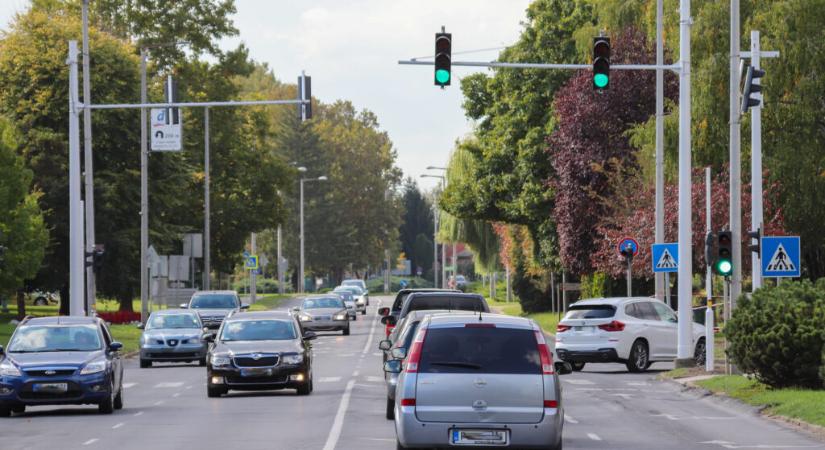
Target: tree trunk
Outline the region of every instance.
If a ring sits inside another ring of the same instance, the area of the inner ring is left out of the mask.
[[[133,299],[131,295],[124,296],[118,296],[119,306],[119,311],[129,311],[129,312],[133,311]]]
[[[16,296],[17,298],[17,304],[18,310],[17,319],[22,320],[26,316],[25,301],[25,297],[23,289],[19,289]]]
[[[69,315],[70,312],[69,288],[68,284],[64,284],[60,289],[60,300],[59,315]]]

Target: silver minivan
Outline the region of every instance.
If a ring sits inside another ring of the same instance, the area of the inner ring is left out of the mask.
[[[549,347],[539,326],[530,319],[486,313],[468,313],[455,315],[435,315],[426,317],[419,326],[405,361],[393,360],[385,362],[385,371],[400,373],[396,389],[394,414],[398,448],[417,447],[483,446],[507,446],[525,448],[560,449],[562,445],[563,409],[557,371],[569,374],[570,368],[567,364],[554,365]]]

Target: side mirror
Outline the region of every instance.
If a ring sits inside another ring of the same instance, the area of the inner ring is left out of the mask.
[[[211,333],[203,333],[201,337],[202,341],[209,343],[213,343],[215,340],[215,334]]]
[[[381,323],[387,325],[396,325],[397,320],[395,317],[391,316],[385,316],[381,318]]]
[[[312,331],[308,330],[303,332],[303,340],[307,341],[311,340],[315,340],[317,338],[317,334]]]
[[[138,323],[136,326],[136,328],[141,330],[145,329],[145,324],[142,323]]]
[[[379,349],[383,351],[386,351],[390,349],[392,345],[392,342],[388,340],[383,340],[379,342]]]
[[[1,344],[0,346],[0,356],[4,355],[5,353],[4,348]]]
[[[395,359],[399,360],[403,360],[407,356],[407,352],[405,348],[401,347],[398,347],[391,350],[391,356]]]
[[[392,373],[396,374],[401,372],[402,364],[401,360],[389,360],[384,363],[384,371],[388,373]]]
[[[248,304],[242,303],[240,307],[241,310],[248,310],[250,307],[250,305]]]
[[[188,303],[182,303],[178,306],[182,309],[188,309]]]
[[[383,307],[378,309],[378,314],[381,316],[388,316],[390,312],[390,308],[388,307]]]
[[[300,311],[300,307],[296,306],[295,306],[291,308],[291,311],[295,313],[299,312]]]
[[[557,375],[566,375],[572,373],[573,371],[572,365],[568,362],[564,361],[556,361],[554,365]]]
[[[109,344],[109,350],[115,352],[120,350],[124,347],[122,343],[117,341],[114,341]]]

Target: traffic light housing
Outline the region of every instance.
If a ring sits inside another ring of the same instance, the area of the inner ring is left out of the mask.
[[[303,74],[298,77],[298,98],[301,100],[307,101],[307,103],[298,104],[298,115],[302,122],[312,118],[312,106],[311,102],[312,98],[311,91],[311,77]]]
[[[763,70],[757,69],[750,65],[747,69],[745,81],[743,88],[741,113],[746,113],[750,107],[760,107],[761,99],[757,96],[761,93],[762,88],[758,81],[761,78],[766,74]]]
[[[748,231],[748,235],[751,240],[751,242],[749,246],[749,250],[754,253],[761,257],[761,229],[757,229],[756,231]]]
[[[717,245],[716,252],[716,257],[714,263],[714,269],[717,274],[722,276],[729,277],[732,273],[733,269],[732,252],[733,247],[732,234],[730,231],[721,231],[717,233],[716,241]]]
[[[435,34],[435,46],[434,85],[442,87],[451,85],[451,33],[440,32]]]
[[[609,88],[610,72],[610,62],[611,52],[610,39],[607,37],[595,37],[593,45],[593,88],[599,90],[605,90]]]
[[[90,252],[86,252],[86,257],[87,257],[85,265],[88,267],[92,267],[94,272],[97,273],[103,268],[105,252],[104,248],[102,244],[99,244],[95,246],[94,250]]]
[[[705,258],[706,266],[711,266],[715,258],[713,253],[715,236],[714,232],[709,232],[706,234],[705,245]]]

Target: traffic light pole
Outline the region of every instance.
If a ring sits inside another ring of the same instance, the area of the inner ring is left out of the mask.
[[[663,69],[656,69],[656,86],[655,151],[655,220],[654,243],[664,243],[664,73]],[[656,65],[662,65],[664,61],[663,38],[663,0],[657,0],[657,22]],[[665,295],[664,283],[668,277],[667,273],[655,273],[655,297],[663,301]]]
[[[740,71],[740,0],[731,0],[730,7],[730,32],[729,115],[730,120],[729,141],[730,174],[729,197],[729,228],[732,233],[732,242],[742,242],[741,218],[741,127],[739,93]],[[735,303],[741,293],[742,279],[742,271],[741,267],[742,257],[741,245],[733,245],[732,256],[733,271],[731,275],[730,288],[731,305],[735,308]]]

